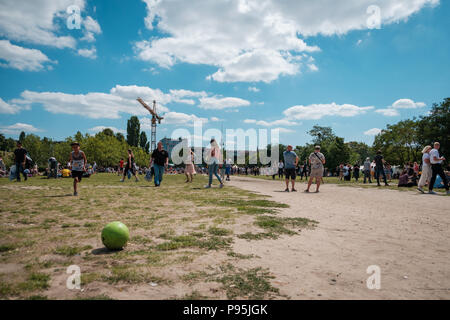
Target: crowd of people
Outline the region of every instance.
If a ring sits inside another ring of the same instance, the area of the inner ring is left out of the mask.
[[[364,184],[376,181],[378,186],[382,186],[380,179],[387,187],[393,179],[398,179],[398,187],[417,187],[418,191],[425,193],[424,187],[428,184],[428,192],[435,195],[434,188],[443,186],[449,194],[448,177],[442,165],[445,160],[439,153],[440,144],[436,141],[433,146],[426,146],[422,151],[422,165],[415,162],[407,162],[400,171],[385,160],[380,149],[374,158],[367,157],[362,164],[343,163],[338,166],[333,174],[325,168],[326,160],[325,155],[320,152],[320,146],[316,146],[308,158],[301,162],[290,144],[279,162],[270,166],[272,179],[285,179],[285,192],[296,192],[295,185],[297,176],[307,181],[307,187],[305,192],[309,192],[314,179],[316,183],[316,192],[318,192],[325,176],[336,176],[341,181],[350,181],[354,179],[357,183],[361,178]],[[164,174],[185,174],[187,183],[192,183],[196,174],[205,174],[209,176],[208,184],[204,188],[211,188],[214,176],[217,180],[221,189],[226,181],[230,181],[230,175],[268,175],[267,170],[258,166],[238,166],[230,159],[223,159],[223,155],[216,140],[212,138],[205,160],[206,166],[196,166],[195,155],[191,150],[184,158],[184,168],[169,165],[169,153],[163,149],[163,144],[159,142],[156,149],[151,153],[149,167],[139,167],[135,162],[132,150],[128,150],[126,161],[122,158],[116,167],[99,168],[95,162],[91,165],[87,163],[87,156],[80,149],[80,144],[76,142],[72,143],[72,151],[69,156],[69,163],[64,167],[52,156],[48,161],[48,166],[43,174],[48,178],[70,177],[74,178],[74,196],[78,195],[77,187],[83,177],[88,177],[98,172],[116,173],[122,177],[121,182],[134,177],[136,182],[140,181],[138,175],[144,175],[147,181],[154,181],[155,187],[159,187],[162,183]],[[33,163],[26,150],[19,141],[14,152],[14,164],[8,171],[2,158],[0,156],[0,177],[10,176],[11,180],[21,181],[21,176],[26,180],[32,176],[39,175],[37,164]]]

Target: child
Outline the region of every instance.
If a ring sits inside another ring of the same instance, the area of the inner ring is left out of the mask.
[[[72,171],[72,176],[74,179],[74,196],[78,196],[77,187],[78,183],[81,182],[83,174],[86,170],[86,166],[87,160],[85,155],[83,151],[80,150],[80,145],[78,142],[74,142],[71,144],[73,152],[71,153],[69,163],[71,167]]]

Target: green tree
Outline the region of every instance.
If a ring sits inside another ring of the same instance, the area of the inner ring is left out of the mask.
[[[22,131],[19,136],[19,141],[23,143],[25,139],[26,135],[24,131]]]
[[[335,134],[333,132],[331,127],[324,127],[316,125],[307,133],[314,138],[312,139],[313,144],[320,145],[325,141],[334,139],[335,138]]]
[[[127,141],[130,146],[132,146],[136,147],[139,145],[140,131],[140,124],[139,119],[135,116],[133,116],[128,120],[127,125]]]
[[[140,135],[139,141],[139,146],[144,150],[146,150],[146,146],[148,141],[146,133],[143,130]]]
[[[446,98],[439,104],[433,104],[430,114],[421,118],[418,123],[417,128],[419,141],[422,146],[431,145],[436,141],[440,142],[441,147],[440,152],[445,155],[450,159],[450,98]]]

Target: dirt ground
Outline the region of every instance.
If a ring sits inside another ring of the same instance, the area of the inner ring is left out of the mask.
[[[244,254],[252,253],[262,257],[258,263],[269,269],[276,277],[275,283],[281,291],[292,299],[450,299],[450,197],[424,195],[410,191],[404,192],[374,188],[366,189],[328,184],[322,185],[320,193],[302,193],[306,186],[297,184],[298,193],[290,193],[280,192],[284,189],[282,181],[262,181],[257,179],[239,177],[232,180],[231,185],[247,190],[271,196],[274,201],[289,204],[290,208],[283,209],[279,215],[287,217],[303,217],[319,221],[318,226],[313,230],[302,230],[300,235],[272,240],[262,240],[254,243],[239,239],[234,243],[234,250]],[[365,272],[370,265],[377,265],[380,269],[381,289],[367,289],[366,280],[371,275]],[[249,268],[253,261],[248,261]],[[315,190],[314,184],[311,190]]]
[[[326,182],[319,193],[303,194],[304,185],[297,185],[298,193],[284,193],[284,182],[236,176],[222,190],[215,184],[212,189],[203,189],[208,177],[197,176],[193,184],[185,184],[183,175],[166,176],[162,188],[154,188],[147,181],[121,183],[116,175],[100,174],[82,181],[79,198],[71,196],[71,179],[48,180],[37,177],[20,184],[0,179],[0,299],[446,299],[450,298],[450,227],[450,197],[441,195],[437,196],[423,195],[413,191],[400,191],[369,186],[344,186]],[[104,224],[118,219],[130,227],[131,239],[123,251],[107,251],[101,242],[100,234]],[[81,267],[81,290],[69,290],[66,285],[68,277],[67,268],[72,265]],[[380,267],[380,290],[368,290],[366,283],[368,266]]]

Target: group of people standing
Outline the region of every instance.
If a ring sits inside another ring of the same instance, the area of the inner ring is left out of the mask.
[[[311,168],[310,177],[308,181],[307,189],[303,192],[309,193],[312,184],[314,179],[316,180],[316,192],[318,194],[321,183],[323,180],[324,169],[324,165],[326,162],[325,156],[320,152],[321,148],[320,146],[315,146],[314,150],[307,159]],[[284,163],[284,171],[286,187],[285,192],[296,192],[295,185],[295,181],[297,173],[296,169],[298,165],[299,159],[297,155],[293,150],[292,146],[288,144],[287,149],[283,154]],[[291,190],[289,190],[289,181],[291,184]]]

